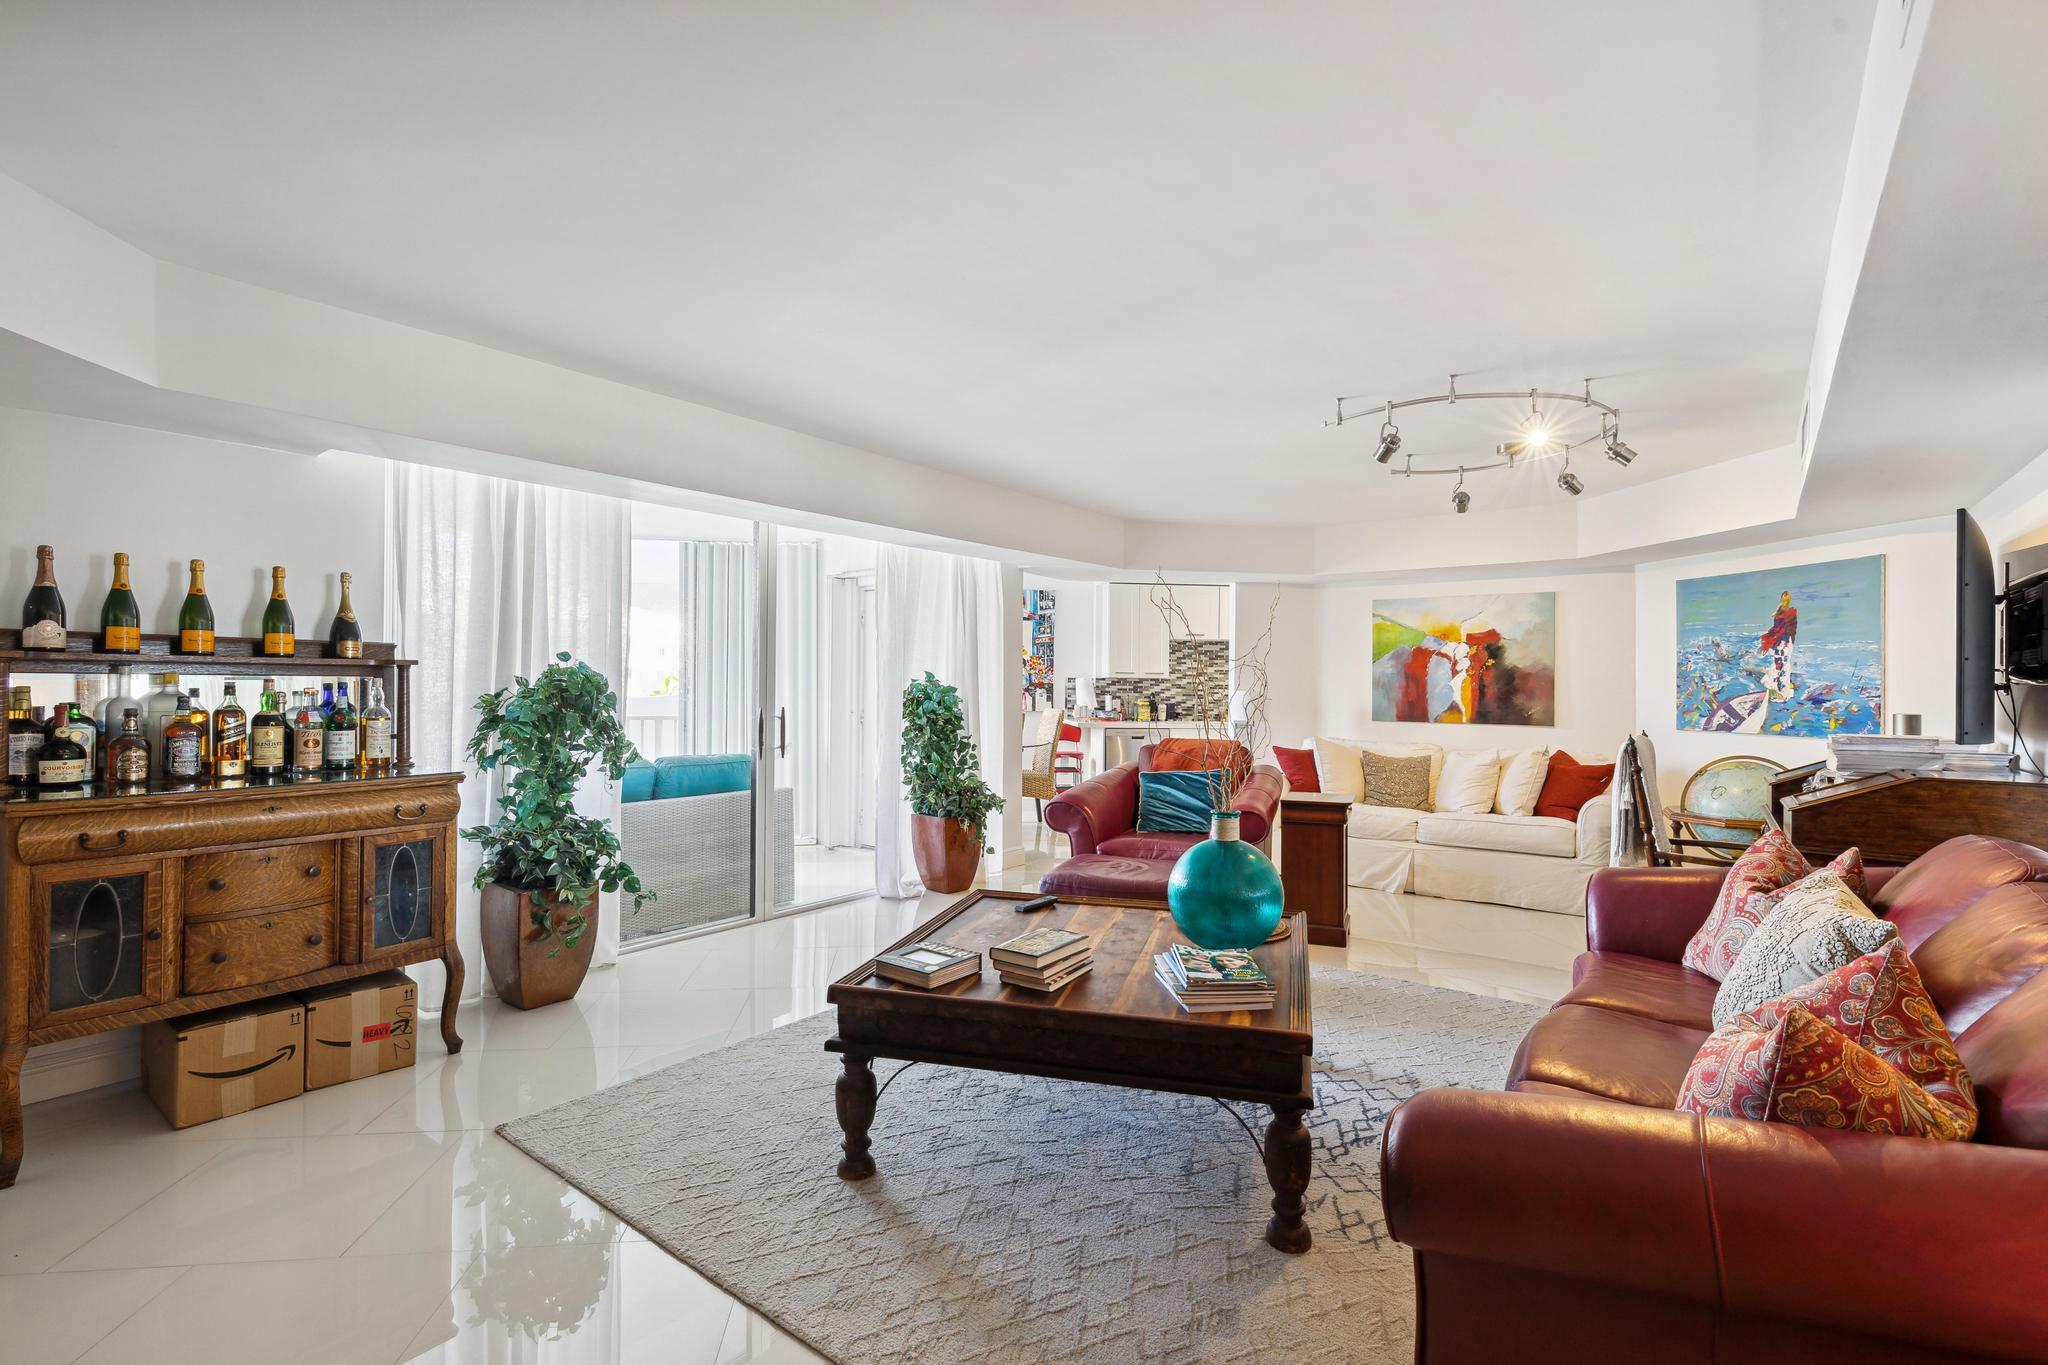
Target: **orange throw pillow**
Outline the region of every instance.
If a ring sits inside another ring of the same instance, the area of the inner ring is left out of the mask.
[[[1615,764],[1593,765],[1581,764],[1562,751],[1550,754],[1546,777],[1534,808],[1535,815],[1575,821],[1582,807],[1607,789],[1614,775]]]
[[[1151,771],[1206,771],[1226,768],[1230,771],[1232,792],[1241,791],[1250,774],[1252,766],[1250,751],[1242,744],[1233,740],[1168,738],[1155,742],[1151,763]]]

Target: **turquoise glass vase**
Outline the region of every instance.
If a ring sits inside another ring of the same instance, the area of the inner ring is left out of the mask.
[[[1168,881],[1168,903],[1178,927],[1195,945],[1208,949],[1250,949],[1266,941],[1280,921],[1283,910],[1282,882],[1276,867],[1261,850],[1239,838],[1240,817],[1237,811],[1213,811],[1210,837],[1188,849],[1175,864]]]

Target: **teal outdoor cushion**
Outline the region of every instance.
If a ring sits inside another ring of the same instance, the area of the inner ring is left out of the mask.
[[[653,799],[660,799],[746,791],[752,786],[752,759],[746,754],[721,755],[678,755],[661,757],[655,760]]]
[[[1220,789],[1220,770],[1170,770],[1139,773],[1139,802],[1136,828],[1140,832],[1208,832],[1211,820],[1213,791]]]
[[[655,791],[656,770],[652,762],[640,761],[629,765],[625,773],[622,784],[622,800],[626,802],[638,802],[653,799]]]

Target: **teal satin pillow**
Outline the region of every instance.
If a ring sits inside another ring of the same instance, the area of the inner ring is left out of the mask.
[[[1205,833],[1209,830],[1215,794],[1221,791],[1221,770],[1172,770],[1156,772],[1141,772],[1136,830],[1140,832],[1184,832]]]

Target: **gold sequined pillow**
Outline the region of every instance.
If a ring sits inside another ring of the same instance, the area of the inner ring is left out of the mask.
[[[1429,784],[1431,761],[1428,755],[1394,756],[1377,753],[1368,749],[1362,755],[1365,792],[1363,804],[1424,810],[1429,810]]]

